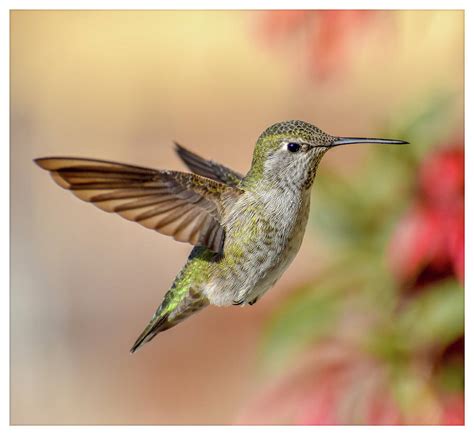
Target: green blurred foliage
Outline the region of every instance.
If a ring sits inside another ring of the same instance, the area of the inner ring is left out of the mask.
[[[464,328],[464,293],[462,288],[456,280],[450,279],[432,285],[410,304],[406,308],[396,320],[396,326],[408,349],[412,351],[421,351],[425,348],[436,347],[444,347],[462,335]]]

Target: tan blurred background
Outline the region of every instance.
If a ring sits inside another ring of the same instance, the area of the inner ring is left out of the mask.
[[[160,168],[185,169],[173,152],[173,139],[201,154],[243,172],[247,171],[256,137],[270,124],[287,119],[304,119],[335,135],[372,136],[399,117],[417,109],[427,94],[435,94],[441,86],[454,94],[457,111],[445,122],[461,124],[463,115],[463,21],[462,12],[393,12],[393,19],[376,22],[368,37],[360,37],[346,79],[315,82],[308,78],[303,50],[304,35],[292,43],[267,42],[261,36],[262,12],[230,11],[189,12],[183,11],[14,11],[11,15],[11,216],[12,227],[11,324],[11,424],[231,424],[260,381],[257,363],[261,328],[270,312],[293,287],[313,277],[325,254],[315,237],[306,237],[299,255],[275,288],[253,307],[210,308],[159,337],[132,357],[127,351],[142,330],[189,253],[190,247],[84,204],[56,186],[48,176],[31,162],[36,156],[65,155],[101,158]],[[332,152],[323,163],[345,172],[362,163],[367,149],[356,147]],[[385,36],[396,27],[396,37]]]

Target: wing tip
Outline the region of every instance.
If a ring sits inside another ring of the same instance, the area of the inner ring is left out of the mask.
[[[175,147],[175,151],[181,158],[183,155],[187,155],[192,154],[189,150],[179,143],[177,141],[173,140],[173,142]]]
[[[85,159],[76,157],[69,157],[55,156],[53,157],[42,157],[34,159],[33,158],[33,162],[37,164],[41,168],[50,171],[54,171],[60,169],[66,166],[72,166],[72,164],[68,165],[65,165],[65,162],[81,161],[85,161],[89,159]]]
[[[33,159],[33,162],[41,168],[47,170],[49,170],[49,164],[51,160],[52,159],[47,157],[43,157],[41,158],[37,158]]]

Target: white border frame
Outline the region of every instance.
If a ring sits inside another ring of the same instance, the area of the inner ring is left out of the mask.
[[[216,0],[196,2],[191,0],[157,1],[135,0],[124,0],[106,1],[102,0],[64,1],[55,0],[41,1],[5,1],[0,4],[0,45],[1,49],[0,74],[0,131],[2,142],[0,149],[0,187],[3,206],[9,202],[10,159],[9,116],[9,32],[10,10],[31,9],[39,10],[70,9],[115,10],[160,9],[164,10],[189,9],[339,9],[435,9],[444,10],[465,9],[465,78],[473,78],[472,59],[469,54],[472,43],[472,32],[470,16],[472,2],[458,0],[444,1],[439,0],[427,2],[413,0],[383,1],[355,0],[315,2],[298,0],[288,1],[278,0],[228,1],[224,4]],[[466,373],[466,426],[462,427],[444,426],[388,427],[366,426],[334,426],[330,427],[266,426],[251,427],[241,426],[226,426],[225,430],[234,433],[248,433],[256,431],[276,435],[287,433],[341,432],[348,431],[353,433],[382,432],[388,433],[398,431],[434,433],[464,433],[472,424],[472,393],[473,383],[468,368],[473,366],[472,349],[472,315],[466,315],[466,357],[465,361]],[[0,384],[3,388],[0,398],[1,427],[12,432],[27,433],[33,431],[37,433],[82,433],[85,429],[94,432],[119,434],[126,433],[166,431],[169,435],[191,430],[196,434],[206,434],[222,433],[223,427],[217,426],[15,426],[9,426],[10,417],[9,400],[10,391],[9,352],[5,352],[0,362],[1,372]],[[9,223],[10,213],[9,208],[0,213],[1,239],[1,257],[0,270],[2,306],[1,325],[2,349],[9,349],[9,320],[10,302]],[[473,168],[472,137],[472,124],[465,122],[466,185],[466,222],[474,222],[472,194],[474,178],[467,168]],[[472,274],[470,268],[466,266],[465,293],[465,307],[471,307],[473,298]],[[473,240],[472,226],[466,226],[466,265],[474,263],[472,252]],[[469,120],[473,95],[471,83],[465,80],[465,119]]]

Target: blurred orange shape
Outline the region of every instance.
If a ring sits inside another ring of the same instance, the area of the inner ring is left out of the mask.
[[[443,408],[441,422],[442,425],[464,425],[464,398],[463,394],[453,394],[449,395],[443,399]]]

